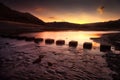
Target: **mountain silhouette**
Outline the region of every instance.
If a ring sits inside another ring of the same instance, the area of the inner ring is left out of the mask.
[[[104,30],[115,30],[120,31],[120,19],[117,20],[104,22],[93,23],[85,24],[77,24],[65,22],[54,22],[48,23],[46,24],[50,27],[52,27],[56,28],[57,27],[59,29],[64,28],[65,29],[78,30],[93,30],[97,31]]]
[[[44,24],[44,22],[36,17],[29,13],[25,13],[14,10],[1,3],[0,4],[0,20],[3,21],[3,20],[6,21],[11,21],[24,23],[37,24],[42,25],[40,24]]]
[[[102,22],[96,23],[86,24],[86,26],[92,28],[90,29],[101,30],[115,30],[120,31],[120,19],[116,20],[104,22]]]

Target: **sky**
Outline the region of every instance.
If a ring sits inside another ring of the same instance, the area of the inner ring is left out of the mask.
[[[10,7],[13,9],[23,12],[28,12],[32,14],[40,19],[41,19],[46,22],[68,22],[82,24],[88,23],[103,22],[107,21],[120,19],[120,14],[119,16],[120,10],[120,0],[0,0],[0,2],[1,2]]]

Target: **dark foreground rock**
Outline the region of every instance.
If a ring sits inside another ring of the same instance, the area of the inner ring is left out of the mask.
[[[116,72],[117,73],[112,75],[113,79],[114,80],[120,80],[120,54],[109,53],[105,55],[106,60],[108,64],[108,66],[111,70]]]

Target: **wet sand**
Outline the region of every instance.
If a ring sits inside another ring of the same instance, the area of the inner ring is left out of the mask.
[[[33,42],[27,42],[23,40],[19,40],[4,38],[0,38],[0,79],[3,80],[45,80],[112,80],[112,76],[110,75],[116,74],[111,70],[110,70],[106,61],[105,58],[101,57],[106,54],[98,51],[100,50],[85,50],[81,47],[73,48],[68,47],[68,45],[63,46],[47,45],[41,45],[36,44]],[[40,56],[44,56],[42,57],[40,59]],[[39,60],[36,62],[34,61]]]

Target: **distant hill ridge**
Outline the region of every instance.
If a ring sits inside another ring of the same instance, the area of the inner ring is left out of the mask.
[[[42,24],[46,24],[44,22],[36,17],[29,13],[25,13],[14,10],[1,3],[0,4],[0,20],[12,21],[25,23],[36,24],[41,25]]]
[[[63,28],[67,28],[77,30],[98,30],[96,31],[105,30],[111,30],[112,31],[113,30],[120,31],[120,19],[117,20],[104,22],[93,23],[85,24],[77,24],[65,22],[55,22],[47,23],[48,26],[53,27]]]

